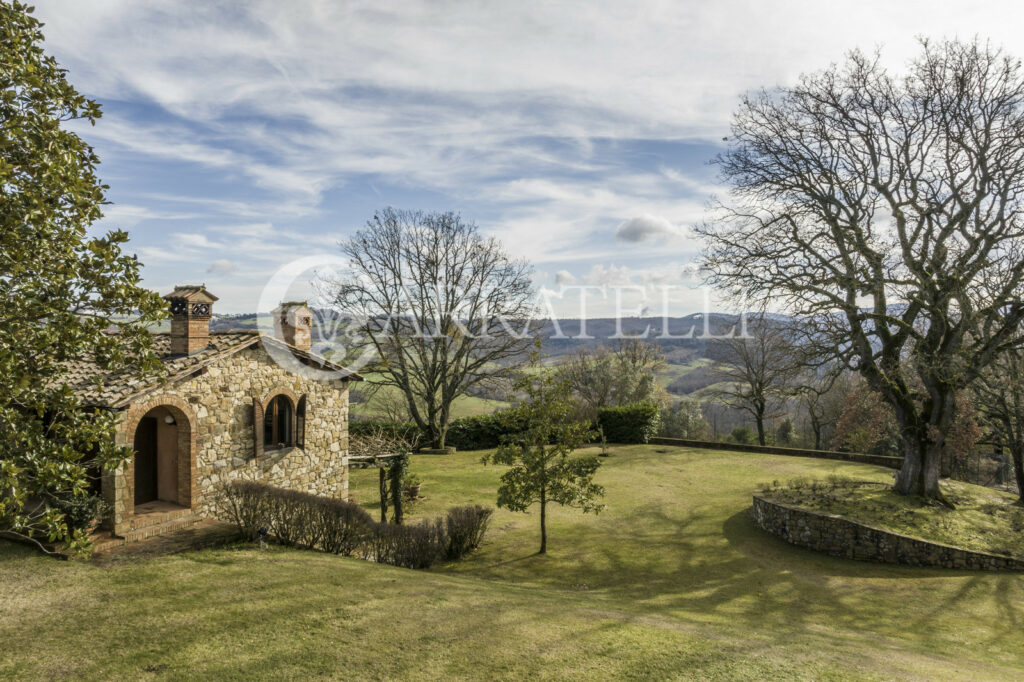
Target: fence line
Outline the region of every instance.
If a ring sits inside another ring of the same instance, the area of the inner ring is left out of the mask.
[[[817,458],[856,462],[876,465],[898,470],[902,465],[902,458],[864,453],[845,452],[756,445],[671,438],[654,437],[649,440],[651,444],[711,449],[755,453]]]

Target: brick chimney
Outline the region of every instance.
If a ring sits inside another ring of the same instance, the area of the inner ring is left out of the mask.
[[[308,307],[305,302],[284,302],[272,312],[274,320],[275,337],[300,350],[307,352],[311,351],[311,340],[313,312]]]
[[[209,345],[212,304],[219,299],[206,291],[205,285],[195,286],[177,286],[177,287],[163,298],[169,301],[172,316],[171,325],[171,353],[177,355],[187,355],[201,351]]]

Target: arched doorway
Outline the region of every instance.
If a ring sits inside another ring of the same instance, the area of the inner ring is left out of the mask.
[[[189,425],[185,416],[180,410],[169,406],[159,406],[148,411],[139,421],[135,430],[133,446],[135,453],[133,460],[133,501],[136,513],[145,511],[145,507],[164,507],[168,504],[188,507],[190,495],[188,475],[190,467],[189,438]]]

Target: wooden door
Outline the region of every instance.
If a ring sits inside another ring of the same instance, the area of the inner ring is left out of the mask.
[[[136,454],[134,460],[134,505],[140,505],[157,499],[157,420],[153,417],[142,417],[135,433],[134,447]]]

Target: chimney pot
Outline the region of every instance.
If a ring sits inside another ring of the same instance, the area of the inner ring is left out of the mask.
[[[203,350],[209,345],[210,331],[210,322],[213,304],[218,298],[207,291],[204,285],[196,286],[176,286],[174,290],[163,298],[169,302],[172,315],[171,324],[171,353],[177,355],[189,355]]]
[[[276,338],[302,351],[310,352],[311,348],[312,323],[313,313],[305,302],[284,302],[273,311],[275,334]]]

